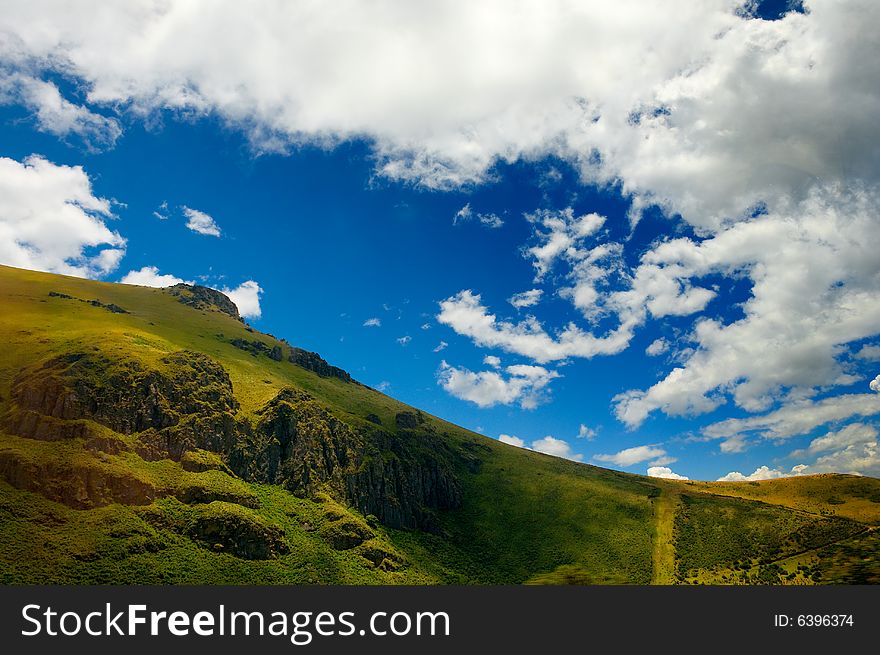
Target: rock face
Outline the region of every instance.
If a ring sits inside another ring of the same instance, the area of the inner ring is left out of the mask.
[[[89,300],[88,301],[68,295],[68,294],[52,291],[47,294],[50,297],[70,300],[74,300],[88,304],[95,307],[106,309],[112,313],[123,314],[128,314],[129,312],[121,307],[113,303],[105,303],[97,299]]]
[[[67,426],[85,432],[68,436],[86,436],[87,426],[68,421],[87,418],[122,434],[138,434],[141,447],[138,453],[146,459],[170,458],[179,460],[184,452],[197,448],[218,452],[232,443],[236,430],[235,413],[238,407],[228,375],[222,367],[204,354],[182,350],[163,358],[159,368],[147,368],[133,360],[112,360],[98,355],[78,353],[52,359],[37,369],[23,372],[12,385],[12,397],[18,411],[10,413],[9,431],[23,436],[36,437],[57,419],[65,420]]]
[[[398,428],[411,430],[417,428],[425,422],[424,416],[419,412],[411,412],[406,411],[395,414],[395,422]]]
[[[317,353],[291,346],[291,352],[287,359],[291,363],[313,372],[322,377],[333,377],[349,383],[356,383],[352,378],[349,373],[342,369],[331,365]],[[282,361],[284,356],[282,347],[277,344],[271,346],[263,341],[234,338],[228,341],[236,347],[249,353],[255,357],[264,355],[275,361]]]
[[[397,434],[372,424],[356,428],[331,414],[307,392],[286,387],[248,419],[240,415],[229,376],[217,362],[200,352],[180,351],[162,358],[154,368],[133,360],[113,359],[94,353],[77,353],[49,360],[41,366],[21,372],[12,387],[13,410],[6,416],[7,430],[31,438],[86,438],[98,450],[119,444],[99,433],[96,423],[124,435],[134,435],[135,452],[146,460],[171,459],[182,462],[188,470],[225,469],[248,481],[282,485],[294,493],[309,496],[323,491],[392,527],[440,530],[435,511],[459,507],[462,495],[455,469],[468,466],[468,453],[455,451],[434,433],[421,413],[402,412],[396,416]],[[156,493],[143,489],[133,491],[138,498],[151,499]],[[90,503],[103,503],[90,491],[84,493]],[[197,494],[184,502],[208,502]],[[8,479],[11,471],[0,471]]]
[[[334,377],[349,383],[353,381],[349,373],[340,368],[331,365],[316,353],[293,347],[288,360],[292,363],[315,373],[322,377]]]
[[[290,550],[283,540],[283,532],[275,526],[268,525],[255,516],[234,505],[214,502],[208,505],[201,511],[187,531],[190,538],[200,542],[212,550],[226,552],[244,559],[270,559],[286,553]]]
[[[167,288],[166,291],[177,298],[181,302],[200,310],[217,311],[227,314],[240,321],[244,322],[238,311],[237,306],[223,293],[214,289],[198,285],[190,285],[182,283]]]
[[[461,502],[461,488],[454,471],[457,457],[442,440],[429,433],[419,436],[393,435],[377,429],[362,433],[336,418],[324,409],[306,392],[286,388],[258,412],[259,419],[252,432],[242,435],[229,457],[229,467],[246,479],[283,485],[293,492],[308,495],[320,489],[329,489],[363,513],[375,515],[382,523],[391,527],[416,528],[432,531],[440,529],[434,510],[457,508]]]
[[[36,463],[7,451],[0,451],[0,477],[16,488],[37,492],[50,499],[76,509],[88,509],[115,503],[131,505],[145,505],[150,503],[159,495],[154,487],[134,476],[94,467],[86,467],[60,462],[46,462]]]

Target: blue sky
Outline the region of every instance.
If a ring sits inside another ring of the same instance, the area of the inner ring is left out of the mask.
[[[880,262],[876,262],[878,141],[871,111],[880,106],[877,42],[866,27],[879,9],[867,2],[806,3],[807,11],[786,12],[787,3],[765,3],[756,11],[733,1],[682,2],[678,14],[621,3],[586,2],[583,16],[550,2],[538,11],[545,29],[534,31],[534,15],[513,16],[487,5],[504,29],[486,30],[482,16],[436,3],[419,15],[387,2],[370,14],[318,15],[304,28],[294,8],[269,7],[245,25],[232,5],[214,5],[202,19],[149,2],[73,15],[23,7],[0,20],[0,256],[3,263],[117,281],[162,284],[186,279],[229,291],[255,327],[309,349],[396,398],[496,439],[615,469],[695,479],[751,479],[833,471],[880,475],[876,422],[880,409]],[[223,53],[196,47],[220,31],[229,37]],[[295,39],[271,32],[276,24],[300,31]],[[418,38],[395,41],[402,25]]]

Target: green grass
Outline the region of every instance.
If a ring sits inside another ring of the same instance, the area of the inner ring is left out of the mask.
[[[394,435],[396,413],[413,409],[368,387],[320,377],[296,365],[243,351],[230,343],[235,338],[287,347],[285,343],[256,332],[222,312],[195,310],[163,291],[0,267],[0,339],[5,345],[0,371],[0,576],[3,583],[234,584],[462,584],[491,583],[581,584],[695,581],[746,582],[773,578],[754,567],[805,566],[808,557],[811,574],[797,573],[797,580],[809,582],[871,578],[862,561],[876,556],[876,540],[849,537],[880,518],[880,481],[842,476],[807,478],[797,484],[780,481],[720,485],[655,480],[567,461],[502,444],[425,414],[426,422],[406,437],[411,454],[453,459],[462,497],[461,507],[440,512],[436,532],[390,529],[344,505],[330,490],[297,497],[279,486],[250,483],[233,475],[220,453],[192,449],[179,461],[141,457],[139,434],[123,435],[87,419],[75,422],[92,437],[59,438],[62,421],[48,419],[40,439],[26,438],[8,429],[21,415],[10,399],[15,380],[59,356],[81,352],[115,366],[121,380],[136,370],[178,372],[170,355],[184,350],[203,353],[221,365],[231,380],[239,420],[257,420],[255,412],[288,386],[309,392],[324,409],[365,436],[373,434],[368,415],[378,416],[383,430]],[[49,294],[50,291],[122,307],[125,314]],[[271,555],[259,560],[243,556],[266,545]],[[105,372],[95,372],[94,385],[108,384]]]

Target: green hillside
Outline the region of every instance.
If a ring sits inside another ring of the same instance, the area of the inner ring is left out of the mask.
[[[493,583],[772,583],[877,582],[880,480],[829,476],[751,484],[684,483],[646,478],[563,460],[499,443],[414,409],[363,385],[316,355],[246,326],[223,295],[200,287],[141,288],[0,267],[0,503],[0,583],[382,584]]]

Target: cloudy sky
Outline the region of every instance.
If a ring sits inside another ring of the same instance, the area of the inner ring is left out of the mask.
[[[870,0],[744,2],[740,0],[630,0],[431,2],[42,1],[0,0],[0,263],[144,286],[196,281],[226,291],[255,326],[320,353],[362,381],[416,406],[508,443],[621,470],[690,479],[751,479],[833,471],[879,475],[880,351],[880,3]]]

